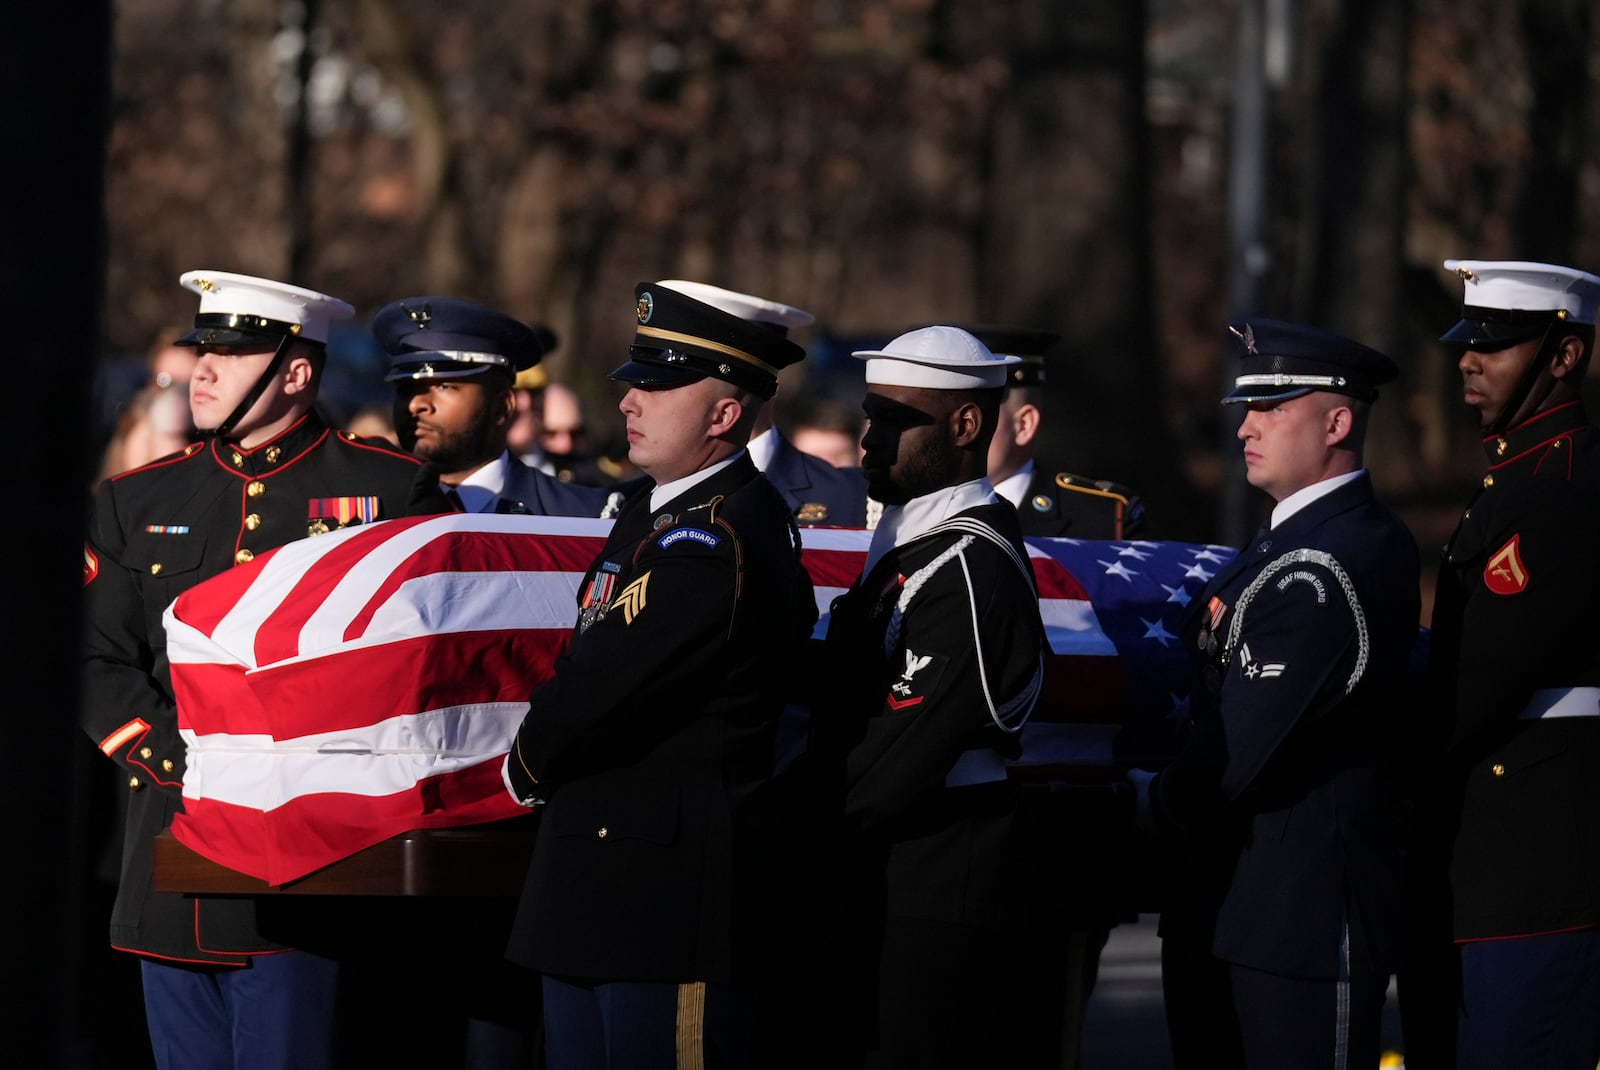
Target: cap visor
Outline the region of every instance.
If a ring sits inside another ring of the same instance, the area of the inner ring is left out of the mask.
[[[653,363],[634,359],[625,363],[610,374],[609,379],[645,387],[675,387],[697,382],[708,377],[705,373],[686,367]]]
[[[1486,320],[1462,319],[1439,339],[1443,342],[1482,351],[1497,351],[1542,336],[1550,326],[1549,322],[1509,324]]]
[[[246,329],[202,327],[193,329],[174,341],[172,345],[186,347],[256,348],[275,348],[284,336],[280,334],[261,332]]]
[[[1268,401],[1283,401],[1311,393],[1313,388],[1287,385],[1282,387],[1263,387],[1259,386],[1237,387],[1221,400],[1221,404],[1250,403]]]

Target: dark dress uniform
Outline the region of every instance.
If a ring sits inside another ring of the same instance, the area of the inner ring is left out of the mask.
[[[838,872],[831,898],[852,905],[845,954],[882,947],[878,962],[863,967],[868,978],[877,973],[878,1055],[886,1065],[957,1066],[1000,1065],[1015,1024],[1007,1020],[1022,903],[1015,788],[1006,778],[1005,759],[1019,753],[1019,733],[1039,694],[1046,641],[1031,569],[1011,505],[1004,502],[971,508],[887,553],[835,603],[822,655],[826,695],[814,712],[814,750],[842,754],[844,814],[855,847],[853,864]],[[841,962],[834,985],[854,982],[852,967]]]
[[[789,504],[797,523],[802,526],[830,526],[860,528],[865,526],[867,496],[865,478],[859,468],[839,468],[797,449],[781,434],[774,432],[776,437],[771,460],[763,473]]]
[[[646,982],[742,982],[752,964],[755,898],[771,849],[765,787],[773,771],[775,734],[791,657],[817,619],[810,579],[799,562],[799,537],[783,500],[742,453],[734,461],[655,510],[645,489],[626,502],[603,550],[583,579],[577,628],[550,681],[536,690],[505,767],[514,795],[545,800],[540,829],[509,948],[510,958],[548,975],[587,980]]]
[[[537,515],[599,517],[605,507],[611,492],[599,487],[563,482],[523,463],[514,457],[509,457],[506,477],[495,511],[499,513]]]
[[[1393,760],[1407,712],[1406,677],[1420,613],[1417,546],[1402,522],[1376,499],[1364,472],[1289,516],[1280,526],[1259,536],[1207,585],[1184,639],[1200,651],[1189,745],[1151,785],[1151,808],[1158,827],[1187,834],[1187,866],[1172,882],[1172,900],[1162,915],[1163,967],[1176,1066],[1239,1065],[1233,1016],[1246,1025],[1248,1066],[1318,1065],[1333,1057],[1335,1036],[1351,1036],[1353,1053],[1377,1046],[1384,991],[1400,950],[1403,903]],[[1262,1021],[1269,1007],[1283,1012],[1283,986],[1298,987],[1314,1009]],[[1277,995],[1263,995],[1256,983],[1280,986]],[[1350,1023],[1336,1034],[1336,1008]]]
[[[1509,951],[1533,945],[1510,939],[1595,929],[1600,923],[1600,623],[1600,558],[1594,543],[1600,528],[1600,435],[1578,401],[1541,412],[1518,426],[1483,440],[1489,470],[1444,551],[1434,608],[1429,678],[1442,716],[1446,767],[1454,781],[1457,820],[1449,866],[1456,942],[1494,941],[1482,947]],[[1567,997],[1538,987],[1527,998],[1550,1005]],[[1593,1024],[1600,1008],[1590,1005],[1571,1012]],[[1496,1013],[1493,1008],[1467,1006],[1467,1015]],[[1486,1056],[1463,1047],[1461,1058]],[[1558,988],[1574,992],[1577,983],[1559,982]]]
[[[166,653],[163,611],[183,591],[279,545],[353,523],[450,511],[431,468],[383,443],[334,431],[310,413],[278,437],[249,450],[215,439],[109,480],[99,492],[85,554],[86,658],[81,721],[92,739],[127,772],[128,810],[120,883],[109,932],[114,947],[151,957],[191,963],[246,964],[249,955],[283,946],[258,932],[253,899],[199,898],[150,891],[153,841],[180,808],[185,761]]]
[[[1048,466],[1038,465],[1017,510],[1023,533],[1030,536],[1115,540],[1145,538],[1147,533],[1144,502],[1131,488],[1106,480],[1095,480],[1065,472],[1052,472]]]

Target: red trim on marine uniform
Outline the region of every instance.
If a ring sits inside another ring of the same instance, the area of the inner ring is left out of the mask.
[[[1488,937],[1455,938],[1454,943],[1459,944],[1501,941],[1522,939],[1584,931],[1596,928],[1596,924],[1582,924],[1559,929]]]
[[[89,545],[85,543],[84,550],[84,574],[83,584],[86,588],[99,574],[100,567],[98,558]]]
[[[191,444],[177,454],[150,462],[146,464],[114,475],[108,478],[108,482],[117,482],[129,476],[174,464],[190,459],[200,453],[204,448],[204,443],[196,443]]]
[[[338,441],[355,448],[367,450],[389,456],[403,459],[419,466],[423,463],[422,459],[414,455],[401,451],[397,448],[384,442],[374,443],[362,440],[352,432],[345,431],[339,433],[336,437]]]
[[[163,955],[155,953],[122,946],[115,943],[110,943],[112,949],[135,955],[140,957],[159,961],[188,963],[239,968],[247,967],[250,954],[274,953],[276,952],[246,953],[227,953],[236,954],[245,961],[233,962],[219,961],[212,959],[202,959]]]

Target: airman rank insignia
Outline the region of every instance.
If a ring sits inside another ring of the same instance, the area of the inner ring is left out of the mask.
[[[825,503],[806,502],[795,513],[797,520],[808,522],[818,522],[826,519],[828,515],[828,508]]]
[[[99,570],[99,564],[97,556],[86,544],[84,550],[84,577],[83,582],[85,587],[97,577]]]
[[[704,529],[693,527],[679,527],[671,530],[657,540],[657,544],[661,549],[666,549],[680,542],[687,540],[695,542],[710,548],[715,548],[722,541],[720,536]]]
[[[353,522],[369,523],[377,519],[380,507],[379,496],[349,496],[345,497],[313,498],[308,500],[308,520],[337,521],[335,526],[343,527]]]
[[[1519,546],[1520,534],[1514,536],[1489,559],[1483,574],[1484,581],[1489,590],[1499,595],[1512,595],[1520,593],[1527,588],[1530,578],[1520,557]]]
[[[615,604],[622,609],[626,623],[630,625],[645,607],[648,580],[651,574],[647,572],[627,586],[618,596]]]

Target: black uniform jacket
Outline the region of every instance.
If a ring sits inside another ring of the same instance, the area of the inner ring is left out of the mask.
[[[508,458],[505,482],[495,512],[505,514],[599,517],[607,502],[609,492],[599,487],[564,482],[527,465],[513,456]]]
[[[867,494],[865,478],[860,467],[839,468],[796,448],[779,433],[776,437],[773,455],[764,474],[783,496],[801,526],[829,526],[861,528],[865,526]]]
[[[181,592],[271,548],[350,523],[451,511],[432,468],[382,442],[333,431],[311,414],[278,437],[247,451],[224,441],[205,442],[107,481],[98,494],[85,556],[86,658],[81,723],[98,746],[125,769],[129,790],[121,875],[110,931],[112,946],[152,956],[194,962],[239,963],[242,955],[277,947],[258,934],[251,899],[198,899],[150,891],[153,837],[169,825],[180,804],[186,751],[179,735],[161,614]]]
[[[1005,779],[1003,759],[1019,754],[1020,730],[1039,694],[1046,641],[1031,569],[1010,503],[969,508],[928,534],[891,550],[854,587],[833,602],[812,718],[814,750],[843,754],[844,815],[860,846],[859,871],[844,881],[883,882],[880,889],[844,889],[882,897],[878,906],[890,916],[991,926],[1011,924],[1020,912],[1014,787]],[[1012,552],[961,527],[964,520],[977,520],[997,532]]]
[[[1539,691],[1600,686],[1600,435],[1575,402],[1539,414],[1511,431],[1484,440],[1490,470],[1443,553],[1433,617],[1429,678],[1443,716],[1441,731],[1461,802],[1451,864],[1456,939],[1481,939],[1558,931],[1600,923],[1600,710],[1592,694],[1569,704],[1568,716],[1532,719],[1522,716]]]
[[[1115,540],[1147,537],[1144,502],[1128,487],[1107,480],[1094,480],[1037,465],[1026,494],[1017,509],[1023,533],[1030,536]]]
[[[548,974],[607,980],[690,982],[730,980],[742,966],[751,902],[751,887],[769,870],[762,853],[772,849],[765,788],[773,772],[775,733],[792,658],[817,619],[810,579],[799,562],[799,536],[783,500],[744,454],[733,463],[654,511],[646,488],[630,498],[581,586],[578,625],[552,679],[535,691],[505,767],[515,795],[547,800],[508,953],[512,959]]]
[[[1402,521],[1376,500],[1366,473],[1290,515],[1280,526],[1258,537],[1209,583],[1183,636],[1199,654],[1200,679],[1191,693],[1191,739],[1182,754],[1152,784],[1151,803],[1158,826],[1179,834],[1189,866],[1172,884],[1174,899],[1162,918],[1163,934],[1209,944],[1222,960],[1287,977],[1338,979],[1347,943],[1349,973],[1382,976],[1391,970],[1401,949],[1401,864],[1394,762],[1403,718],[1410,716],[1404,689],[1420,616],[1418,552]]]

